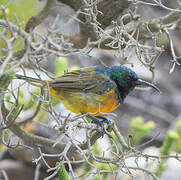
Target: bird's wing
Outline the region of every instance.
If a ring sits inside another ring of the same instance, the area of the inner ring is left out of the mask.
[[[69,91],[80,92],[92,93],[99,94],[103,94],[117,88],[117,87],[116,83],[104,75],[98,74],[91,68],[82,68],[82,69],[66,73],[62,76],[53,81],[49,84],[51,88],[56,89],[60,89]]]

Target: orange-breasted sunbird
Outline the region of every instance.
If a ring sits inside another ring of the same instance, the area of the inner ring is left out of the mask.
[[[105,113],[109,113],[116,109],[123,101],[128,94],[137,86],[147,86],[151,87],[160,92],[158,88],[155,85],[140,79],[136,73],[130,69],[124,66],[117,66],[107,67],[95,66],[93,67],[86,67],[79,70],[75,70],[70,72],[67,72],[63,75],[53,80],[46,81],[30,77],[20,75],[16,75],[17,79],[22,79],[28,81],[42,84],[44,86],[48,86],[52,95],[60,100],[64,105],[67,109],[75,113],[88,114],[96,114],[94,115],[87,115],[94,123],[98,124],[101,128],[101,135],[108,134],[104,127],[104,122],[108,124],[107,130],[110,131],[112,130],[112,126],[111,121],[101,115]]]

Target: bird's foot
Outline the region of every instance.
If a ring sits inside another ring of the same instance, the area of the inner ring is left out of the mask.
[[[113,126],[112,122],[108,119],[102,116],[98,116],[98,118],[102,119],[104,123],[105,122],[107,125],[107,131],[110,132],[112,131],[113,127]]]
[[[105,134],[109,136],[108,137],[112,138],[112,136],[107,132],[110,132],[112,129],[112,125],[111,121],[110,121],[105,118],[101,116],[101,118],[99,118],[104,120],[100,120],[102,121],[98,120],[99,117],[95,118],[97,117],[88,116],[88,119],[89,117],[92,121],[94,123],[101,127],[101,131],[100,131],[102,139],[103,138]],[[106,131],[104,126],[104,122],[106,122],[108,125],[107,131]]]

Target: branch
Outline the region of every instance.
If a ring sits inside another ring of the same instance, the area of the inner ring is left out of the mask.
[[[160,31],[161,30],[165,28],[180,29],[181,29],[181,27],[178,25],[181,20],[181,14],[180,10],[179,12],[172,11],[174,12],[171,12],[166,15],[159,18],[155,18],[148,21],[149,22],[144,23],[141,25],[140,26],[140,34],[139,39],[143,39],[148,38],[148,31],[146,27],[147,26],[148,26],[150,31],[153,33],[159,33]]]
[[[102,25],[100,26],[104,29],[110,25],[111,25],[112,21],[117,19],[120,15],[126,9],[128,9],[131,4],[132,3],[128,0],[123,0],[119,1],[115,0],[96,0],[86,8],[91,8],[91,6],[96,5],[97,5],[97,8],[100,13],[97,14],[97,21]],[[65,4],[69,6],[77,12],[80,8],[84,8],[84,2],[86,1],[78,0],[68,0],[70,1],[64,0],[57,0],[60,2]],[[79,20],[86,20],[83,17]],[[86,28],[87,30],[89,29],[87,28]],[[82,21],[84,22],[86,21]]]
[[[19,127],[16,123],[11,123],[11,127],[10,125],[9,128],[14,134],[20,138],[25,142],[33,146],[44,147],[52,147],[62,152],[65,149],[66,145],[66,144],[57,143],[57,141],[49,139],[50,138],[45,138],[40,136],[34,135],[25,131]],[[9,125],[9,122],[13,122],[14,118],[13,117],[6,108],[4,104],[4,101],[2,100],[1,110],[2,114],[2,116],[5,121],[5,124],[8,125]],[[91,145],[93,145],[100,136],[100,132],[96,132],[91,138]],[[70,147],[69,153],[77,151],[76,147],[72,146]],[[88,148],[87,146],[87,142],[79,146],[84,150]],[[6,120],[5,119],[7,119],[8,116],[8,120]]]
[[[44,19],[48,17],[49,14],[51,9],[54,7],[56,0],[47,0],[46,3],[45,8],[44,6],[43,10],[41,10],[39,14],[35,16],[32,16],[27,23],[25,29],[25,31],[29,33],[30,31],[34,31],[32,30],[41,23],[42,23]]]
[[[140,18],[136,15],[132,19],[131,21],[127,22],[124,25],[124,31],[130,34],[136,29],[139,33],[138,40],[152,39],[153,35],[153,33],[156,34],[161,32],[164,28],[181,29],[181,12],[179,11],[173,11],[164,16],[159,18],[155,18],[143,23]],[[110,29],[105,31],[105,27],[107,27],[109,22],[111,25],[111,21],[113,21],[116,16],[112,15],[109,14],[110,10],[106,13],[102,7],[107,3],[107,1],[103,1],[105,4],[104,4],[99,8],[100,3],[99,2],[97,6],[99,11],[100,11],[104,14],[98,14],[96,19],[100,25],[99,29],[100,37],[104,37],[101,41],[99,38],[99,42],[95,42],[95,47],[99,46],[103,49],[114,49],[111,47],[106,45],[111,42],[111,38],[115,38],[116,37],[115,28]],[[82,15],[78,18],[84,23],[80,23],[81,32],[80,35],[73,36],[67,35],[65,35],[65,38],[70,40],[70,41],[74,43],[74,47],[77,48],[83,48],[87,42],[87,38],[90,38],[91,41],[95,41],[98,40],[96,36],[97,34],[93,32],[92,28],[86,23],[85,22],[85,16]],[[124,6],[119,5],[119,14],[117,11],[116,7],[112,7],[112,11],[116,12],[120,15],[123,10],[124,9],[120,9]],[[78,10],[76,5],[72,7],[72,1],[68,1],[69,3],[64,2],[64,0],[60,0],[66,4],[71,6],[74,10]],[[126,4],[125,5],[125,9],[129,7],[129,4],[123,1],[120,1]],[[116,1],[113,1],[112,5],[115,5]],[[108,8],[111,5],[107,5]],[[77,3],[80,2],[81,1],[77,1]],[[124,33],[123,36],[125,36]]]
[[[36,117],[40,110],[42,104],[42,100],[40,98],[39,101],[35,111],[33,115],[30,117],[22,121],[17,123],[18,126],[24,125],[29,122],[31,121]],[[40,96],[43,96],[43,89],[41,86],[41,92]]]
[[[105,0],[107,1],[97,0],[92,3],[92,4],[87,2],[86,0],[83,1],[79,0],[72,0],[68,1],[64,0],[57,0],[69,6],[75,10],[75,13],[79,11],[78,20],[80,27],[80,35],[77,35],[76,38],[70,37],[75,43],[75,38],[77,41],[75,44],[76,49],[77,48],[81,48],[85,47],[86,44],[88,39],[92,40],[90,41],[95,41],[99,39],[99,30],[97,26],[101,26],[101,29],[104,29],[113,23],[111,22],[115,20],[123,13],[124,9],[128,9],[131,3],[130,1],[126,0],[116,1],[118,0]]]

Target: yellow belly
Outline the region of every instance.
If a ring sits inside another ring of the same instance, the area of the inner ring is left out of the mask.
[[[103,95],[96,95],[92,93],[75,92],[71,92],[62,90],[59,90],[57,91],[52,88],[50,88],[50,90],[51,94],[60,100],[64,105],[67,109],[75,113],[80,113],[84,114],[89,113],[96,113],[100,111],[102,113],[107,113],[111,112],[117,108],[120,104],[118,100],[118,96],[117,95],[113,90]]]

